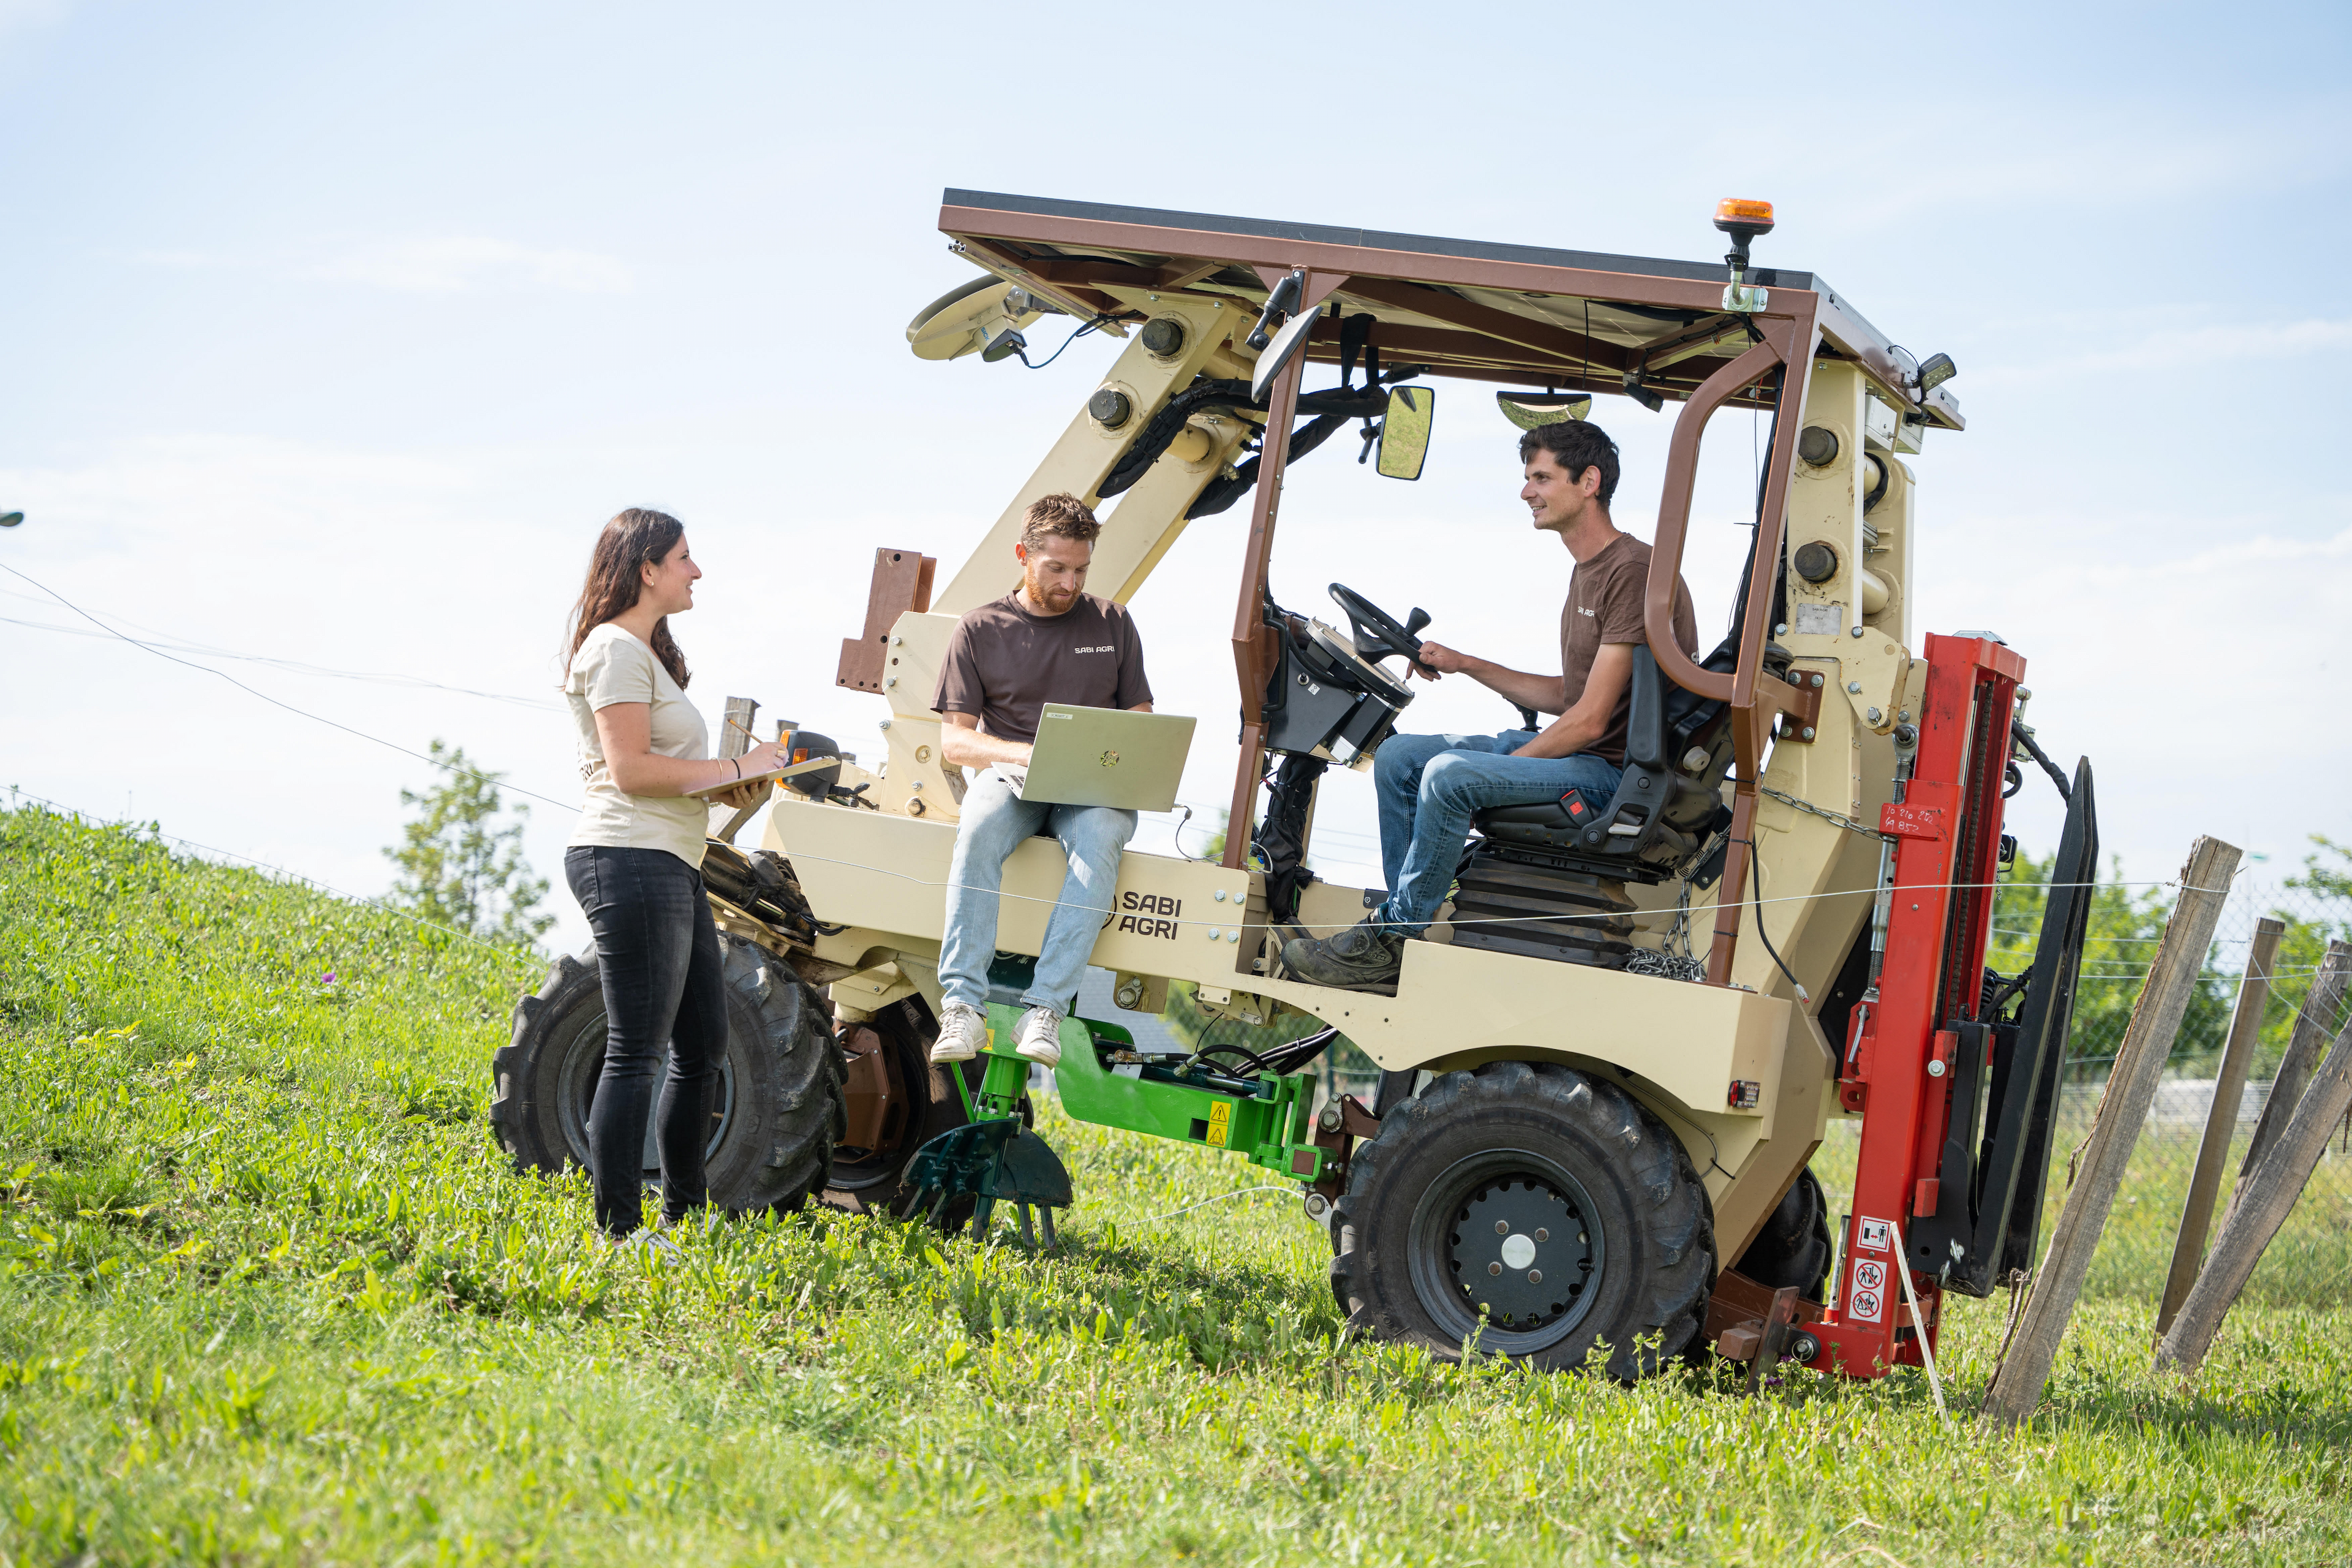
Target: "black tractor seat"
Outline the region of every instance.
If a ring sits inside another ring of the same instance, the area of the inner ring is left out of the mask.
[[[1633,930],[1624,883],[1654,884],[1686,873],[1696,887],[1709,887],[1721,872],[1723,832],[1732,819],[1720,790],[1734,754],[1729,705],[1696,696],[1665,680],[1646,644],[1633,656],[1625,760],[1618,789],[1605,803],[1574,790],[1559,799],[1498,806],[1475,814],[1454,897],[1454,944],[1622,968]],[[1736,668],[1738,642],[1728,637],[1701,665],[1725,674]],[[1767,653],[1774,677],[1787,664],[1787,655],[1776,647]]]

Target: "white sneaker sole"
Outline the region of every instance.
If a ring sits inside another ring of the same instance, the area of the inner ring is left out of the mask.
[[[1059,1046],[1049,1044],[1025,1044],[1016,1047],[1015,1054],[1024,1059],[1050,1069],[1057,1068],[1061,1056]]]
[[[977,1052],[970,1047],[958,1048],[946,1043],[934,1044],[929,1055],[929,1061],[936,1066],[975,1059]]]

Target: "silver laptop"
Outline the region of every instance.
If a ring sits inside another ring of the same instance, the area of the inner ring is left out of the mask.
[[[1172,809],[1195,724],[1193,717],[1047,703],[1044,707],[1020,798],[1026,801],[1163,812]]]

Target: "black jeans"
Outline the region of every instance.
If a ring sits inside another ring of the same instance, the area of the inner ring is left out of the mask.
[[[609,1026],[601,1076],[587,1121],[597,1221],[609,1236],[626,1236],[641,1226],[643,1147],[654,1071],[667,1042],[667,1065],[656,1120],[666,1216],[674,1220],[708,1201],[704,1154],[728,1026],[720,950],[699,870],[665,850],[576,846],[565,851],[566,878],[593,930]]]

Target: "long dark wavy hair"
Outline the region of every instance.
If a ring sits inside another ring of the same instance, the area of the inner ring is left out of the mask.
[[[567,670],[589,632],[635,606],[643,591],[642,567],[663,561],[683,537],[683,524],[672,516],[654,510],[632,508],[617,514],[605,524],[596,542],[583,587],[572,613],[563,664]],[[686,658],[668,629],[667,616],[655,622],[650,647],[682,691],[691,678]]]

